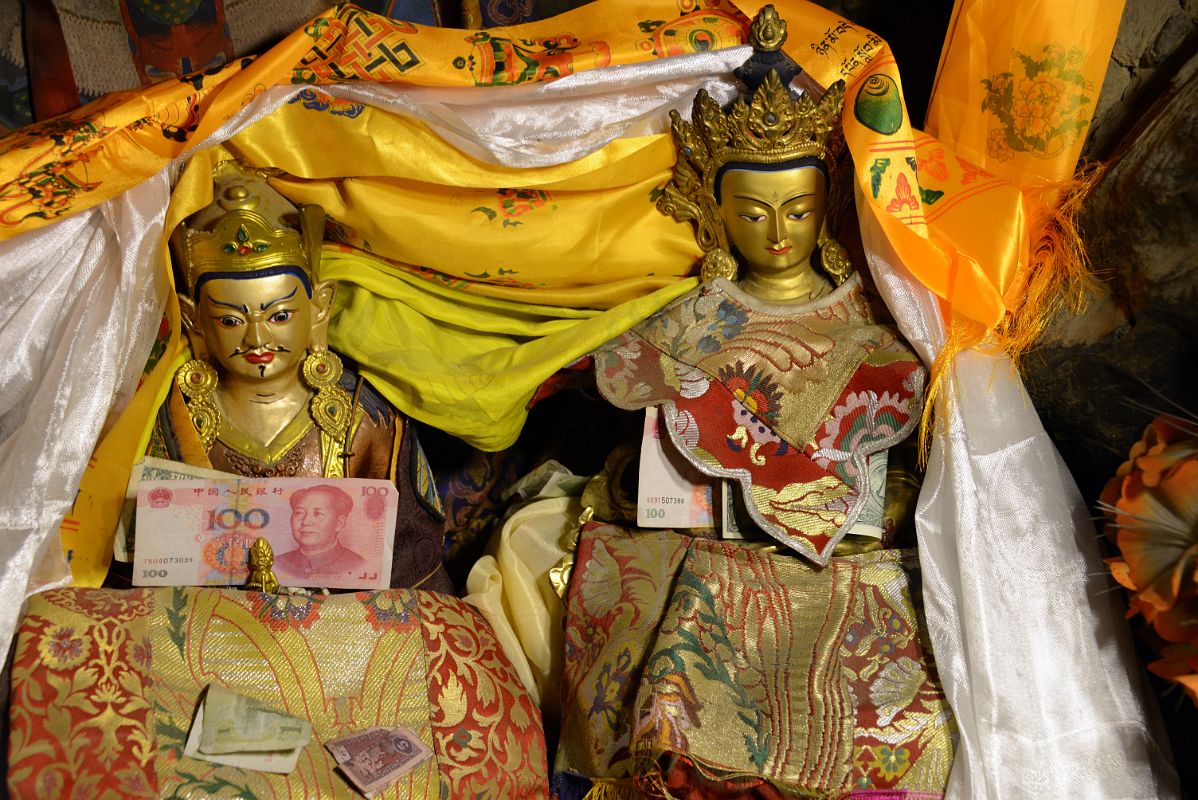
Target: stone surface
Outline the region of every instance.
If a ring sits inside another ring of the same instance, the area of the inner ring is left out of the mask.
[[[1194,0],[1127,0],[1109,66],[1096,109],[1084,154],[1086,158],[1105,159],[1160,93],[1160,86],[1193,52],[1198,44],[1198,3]]]
[[[1198,236],[1198,147],[1198,58],[1192,59],[1173,76],[1139,125],[1130,133],[1087,202],[1080,221],[1094,268],[1102,274],[1106,295],[1093,301],[1082,317],[1059,317],[1041,339],[1039,350],[1024,363],[1024,376],[1039,412],[1088,500],[1093,500],[1150,418],[1179,404],[1198,414],[1194,390],[1198,372]]]

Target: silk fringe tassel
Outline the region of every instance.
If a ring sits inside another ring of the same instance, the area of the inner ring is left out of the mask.
[[[956,316],[951,317],[947,340],[931,367],[928,387],[919,427],[919,462],[926,466],[935,418],[936,401],[942,393],[952,402],[952,366],[958,353],[989,340],[1008,353],[1016,368],[1024,355],[1033,349],[1041,335],[1055,317],[1064,310],[1077,315],[1084,311],[1087,298],[1100,295],[1104,290],[1091,269],[1077,220],[1084,203],[1105,172],[1105,166],[1096,162],[1081,166],[1069,184],[1046,187],[1038,193],[1046,202],[1034,224],[1035,232],[1025,281],[1014,288],[1019,298],[991,333],[981,325]]]
[[[638,792],[632,784],[604,781],[595,783],[582,800],[640,800],[644,795]]]

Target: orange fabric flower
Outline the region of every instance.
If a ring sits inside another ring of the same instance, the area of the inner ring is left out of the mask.
[[[1129,616],[1142,615],[1155,633],[1168,644],[1161,648],[1163,659],[1148,666],[1154,673],[1178,683],[1198,702],[1198,425],[1176,417],[1161,416],[1148,425],[1140,441],[1133,446],[1126,461],[1103,490],[1100,505],[1111,520],[1107,530],[1121,554],[1106,561],[1114,579],[1129,591]]]
[[[1198,704],[1198,644],[1190,642],[1166,646],[1162,650],[1163,659],[1148,665],[1149,670],[1160,677],[1179,683],[1192,701]]]

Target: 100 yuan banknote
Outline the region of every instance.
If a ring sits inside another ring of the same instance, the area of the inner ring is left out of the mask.
[[[130,562],[135,548],[135,517],[137,505],[137,488],[143,480],[229,479],[237,479],[237,475],[169,460],[146,456],[133,465],[126,491],[126,497],[118,523],[114,543],[114,557],[117,561]]]
[[[273,571],[282,586],[364,589],[384,588],[389,584],[398,498],[396,487],[386,480],[305,478],[243,479],[230,480],[143,481],[138,488],[133,584],[141,586],[242,585],[248,577],[248,551],[258,536],[266,538],[275,553]]]
[[[640,456],[637,513],[637,526],[647,528],[704,528],[713,526],[713,488],[716,481],[703,475],[683,458],[669,439],[664,420],[656,407],[648,407],[646,411]]]

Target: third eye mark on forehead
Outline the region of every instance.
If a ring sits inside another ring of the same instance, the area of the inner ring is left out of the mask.
[[[779,206],[788,204],[802,198],[814,196],[816,192],[802,192],[794,195],[778,204]],[[734,199],[740,199],[752,202],[760,203],[769,205],[769,202],[761,198],[745,195],[734,195]]]
[[[243,304],[225,302],[209,296],[209,301],[213,304],[230,308],[245,314],[249,313],[248,307]],[[295,296],[298,289],[294,288],[290,293],[265,303],[260,304],[260,310],[265,311],[272,306],[276,304],[290,299]]]

